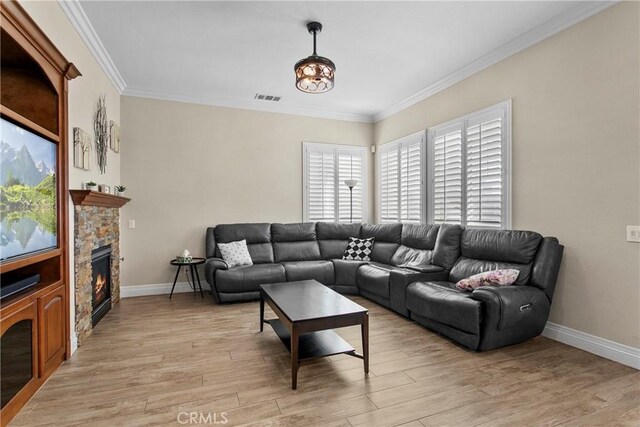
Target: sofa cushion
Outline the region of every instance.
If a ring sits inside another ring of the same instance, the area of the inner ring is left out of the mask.
[[[286,282],[285,270],[283,266],[279,264],[255,264],[251,266],[239,266],[231,268],[227,270],[215,270],[215,281],[218,292],[236,293],[241,292],[259,291],[259,284]]]
[[[462,232],[461,243],[461,255],[468,258],[519,264],[531,264],[534,260],[539,245],[542,239],[541,235],[537,233],[528,231],[506,230],[466,229]]]
[[[407,288],[406,305],[410,312],[468,333],[479,335],[482,312],[481,303],[471,298],[471,294],[457,290],[453,282],[418,282],[410,284]]]
[[[350,237],[346,248],[342,257],[342,259],[346,260],[365,261],[370,261],[371,252],[374,245],[374,238],[364,238]]]
[[[424,267],[431,264],[433,252],[430,250],[418,249],[402,245],[397,248],[390,261],[391,264],[399,267],[416,268]]]
[[[271,237],[273,242],[311,241],[316,241],[316,224],[312,222],[307,223],[295,223],[285,224],[275,223],[271,225]]]
[[[273,243],[274,256],[276,262],[320,260],[321,256],[319,246],[317,241],[296,241],[294,242],[277,242]]]
[[[398,223],[394,223],[392,224],[362,224],[361,233],[363,238],[375,237],[376,241],[400,244],[401,243],[402,229],[402,224]]]
[[[439,225],[419,224],[403,224],[401,238],[401,244],[404,246],[417,249],[430,250],[434,249],[439,230]]]
[[[284,266],[286,278],[287,281],[297,281],[314,279],[325,285],[334,285],[334,269],[331,261],[317,260],[319,261],[303,261],[283,262],[282,265]]]
[[[318,222],[316,225],[317,240],[342,240],[346,241],[350,237],[360,237],[361,229],[361,224],[357,223],[346,223],[324,222]]]
[[[372,224],[363,224],[361,234],[365,238],[375,237],[375,244],[371,256],[371,260],[387,264],[391,263],[391,259],[401,243],[402,224],[380,224],[376,225]]]
[[[490,261],[466,258],[465,256],[459,258],[450,273],[449,280],[453,282],[458,282],[468,277],[488,271],[504,269],[514,269],[520,271],[517,279],[514,283],[514,285],[524,285],[528,283],[531,273],[531,265]]]
[[[265,263],[274,263],[274,255],[271,243],[271,233],[270,235],[271,224],[265,223],[254,223],[244,224],[222,224],[215,227],[214,232],[216,245],[215,256],[221,259],[221,253],[216,243],[227,243],[235,241],[246,240],[249,253],[254,264]]]
[[[220,224],[215,227],[215,238],[217,243],[228,243],[233,241],[246,240],[248,244],[257,243],[267,243],[271,241],[271,236],[270,232],[271,224],[267,223],[241,223],[237,224]]]
[[[357,286],[356,277],[356,273],[359,268],[367,263],[363,261],[356,261],[337,259],[332,259],[331,261],[334,265],[335,285],[352,286]]]
[[[515,269],[508,269],[504,270],[496,270],[484,272],[463,279],[456,283],[456,288],[465,291],[472,291],[479,287],[488,286],[507,286],[513,284],[516,280],[519,274],[519,270]]]
[[[318,240],[318,244],[319,246],[322,259],[328,260],[335,259],[341,259],[348,244],[348,240]]]
[[[349,237],[360,237],[361,224],[357,223],[350,223],[318,222],[316,225],[316,232],[322,258],[327,260],[341,258],[347,246]]]
[[[460,240],[463,229],[460,225],[454,224],[441,224],[438,233],[435,245],[433,252],[432,263],[450,271],[453,266],[460,256]]]
[[[239,265],[252,265],[253,263],[247,248],[246,240],[243,240],[235,242],[223,243],[218,244],[223,259],[226,263],[228,268]]]

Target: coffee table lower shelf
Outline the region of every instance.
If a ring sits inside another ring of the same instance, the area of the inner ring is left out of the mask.
[[[299,340],[299,353],[298,358],[299,362],[339,354],[345,354],[355,355],[355,349],[347,342],[335,332],[332,330],[321,330],[300,335]],[[279,319],[264,320],[270,324],[277,335],[289,351],[291,351],[291,344],[289,331]]]

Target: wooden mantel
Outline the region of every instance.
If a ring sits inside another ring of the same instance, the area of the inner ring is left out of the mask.
[[[70,192],[74,205],[79,206],[93,206],[113,208],[119,208],[131,200],[131,199],[125,197],[113,195],[105,193],[87,190],[70,190]]]

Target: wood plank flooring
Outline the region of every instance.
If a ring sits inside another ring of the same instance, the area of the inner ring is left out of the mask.
[[[291,391],[289,354],[270,327],[258,333],[258,303],[219,305],[187,293],[174,295],[171,301],[165,296],[131,298],[114,307],[70,360],[66,361],[12,422],[12,426],[68,425],[123,426],[189,425],[189,413],[202,414],[201,424],[235,425],[276,426],[316,425],[321,426],[433,426],[544,425],[585,426],[640,425],[640,372],[633,369],[541,337],[517,346],[484,353],[473,353],[363,298],[353,298],[370,309],[371,374],[364,376],[361,360],[342,355],[303,364],[299,372],[297,391]],[[360,351],[360,327],[340,329],[339,333]]]

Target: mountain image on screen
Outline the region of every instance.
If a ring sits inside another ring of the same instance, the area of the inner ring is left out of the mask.
[[[56,145],[49,141],[2,119],[0,119],[0,259],[6,259],[57,246],[56,189]]]

